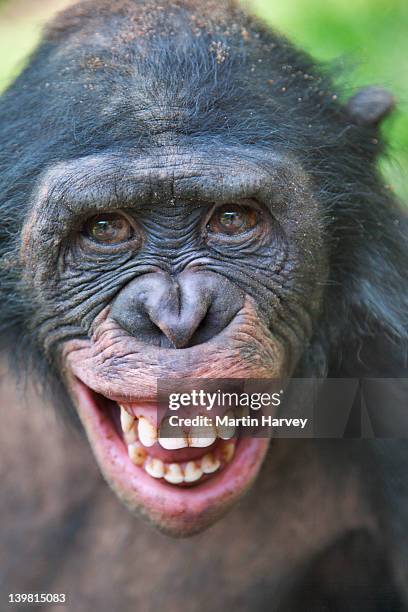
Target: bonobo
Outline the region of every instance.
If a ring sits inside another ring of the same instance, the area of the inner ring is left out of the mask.
[[[130,510],[138,512],[169,535],[191,535],[213,524],[251,487],[266,457],[291,443],[270,444],[266,438],[222,439],[215,434],[205,446],[192,429],[169,443],[155,424],[157,379],[267,379],[295,377],[403,377],[407,369],[408,311],[408,255],[406,218],[377,172],[377,159],[383,148],[379,125],[395,106],[391,94],[370,86],[343,103],[329,76],[307,55],[229,1],[89,0],[67,9],[46,30],[43,41],[26,68],[0,100],[1,330],[15,368],[24,368],[42,382],[57,410],[74,406],[105,479]],[[361,474],[375,472],[377,500],[385,495],[387,475],[408,465],[406,443],[356,441],[352,450]],[[395,490],[386,492],[398,518],[390,518],[386,530],[391,533],[407,511],[407,502],[394,500]],[[330,451],[352,441],[313,444],[321,463],[330,463]],[[290,468],[284,467],[281,478],[290,480]],[[389,513],[380,502],[383,524]]]

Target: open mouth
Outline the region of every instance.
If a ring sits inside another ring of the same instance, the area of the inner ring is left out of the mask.
[[[162,427],[158,428],[155,419],[156,407],[149,405],[145,406],[138,404],[129,403],[120,405],[97,395],[95,399],[99,405],[110,417],[115,427],[116,432],[123,442],[127,450],[129,458],[134,465],[141,468],[150,476],[155,479],[164,481],[175,486],[194,486],[224,468],[234,457],[236,444],[235,427],[210,427],[205,433],[201,430],[193,429],[187,432],[180,430],[177,437],[167,437],[161,434]]]
[[[260,438],[240,437],[240,432],[233,427],[212,428],[199,433],[193,428],[174,437],[164,437],[157,423],[157,406],[150,401],[132,402],[124,398],[109,398],[98,394],[76,377],[70,379],[70,386],[75,397],[78,412],[102,472],[113,489],[131,510],[137,510],[146,516],[161,529],[174,535],[188,535],[202,529],[214,521],[242,496],[256,477],[266,452],[269,440]]]

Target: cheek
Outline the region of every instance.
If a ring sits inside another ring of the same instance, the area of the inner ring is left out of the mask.
[[[268,232],[258,239],[243,243],[231,241],[228,245],[212,239],[208,246],[210,256],[208,264],[209,269],[223,273],[238,286],[257,303],[258,310],[271,325],[276,318],[290,320],[303,319],[306,311],[311,319],[318,315],[323,288],[328,275],[328,259],[324,236],[324,229],[317,205],[312,203],[310,211],[288,210],[278,218],[270,218]]]

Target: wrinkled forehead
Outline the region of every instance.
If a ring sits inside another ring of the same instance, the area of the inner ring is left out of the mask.
[[[32,211],[25,222],[22,234],[22,255],[25,260],[50,247],[49,242],[55,243],[74,228],[77,219],[99,211],[113,210],[125,207],[134,209],[147,204],[158,207],[166,201],[198,203],[203,201],[225,203],[244,198],[255,198],[271,207],[301,206],[305,215],[316,207],[307,178],[298,164],[287,158],[267,152],[236,147],[232,148],[197,150],[185,148],[151,150],[145,154],[137,154],[133,151],[89,156],[56,164],[43,172],[34,190]]]
[[[80,215],[88,212],[89,208],[102,210],[122,206],[136,207],[144,203],[159,204],[165,199],[179,200],[228,202],[237,198],[258,197],[265,200],[274,193],[281,194],[283,190],[297,194],[308,187],[308,181],[300,166],[292,160],[276,154],[242,148],[212,148],[197,150],[188,147],[184,148],[150,150],[144,154],[137,154],[133,151],[89,156],[56,164],[43,172],[34,191],[34,214],[51,218],[56,215],[61,223],[65,216]]]

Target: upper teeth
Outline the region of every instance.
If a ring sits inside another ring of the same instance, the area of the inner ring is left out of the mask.
[[[223,439],[227,440],[233,437],[235,433],[235,426],[233,425],[219,425],[217,429],[218,429],[218,436]],[[229,410],[225,415],[229,419],[234,417],[233,411]]]
[[[215,442],[217,435],[217,431],[216,427],[212,426],[206,427],[191,427],[189,434],[189,446],[194,447],[200,447],[198,448],[206,447],[211,445]]]
[[[129,432],[132,428],[135,421],[135,417],[131,415],[130,415],[122,406],[120,410],[120,414],[121,426],[124,433],[125,433]]]
[[[163,448],[167,450],[175,450],[187,447],[188,446],[188,442],[185,437],[175,438],[160,437],[159,439],[159,443],[162,447]]]
[[[187,434],[180,428],[171,427],[170,430],[166,418],[162,423],[159,434],[156,426],[144,416],[137,418],[130,414],[121,406],[120,416],[121,426],[124,433],[125,441],[129,444],[134,443],[138,438],[144,447],[151,447],[158,441],[162,448],[169,450],[175,450],[188,447],[203,448],[210,446],[215,442],[217,436],[224,440],[228,440],[235,435],[235,426],[204,426],[202,427],[192,426]],[[161,434],[163,426],[166,424],[165,432],[171,430],[172,434],[178,434],[170,437]],[[227,411],[226,416],[231,417],[233,411]]]
[[[159,441],[159,443],[164,449],[169,450],[174,450],[184,448],[188,446],[188,440],[183,431],[179,428],[171,427],[171,432],[179,435],[176,437],[167,437],[160,435]],[[160,428],[160,433],[161,435],[162,430],[166,430],[169,431],[168,418],[166,418],[163,422]]]
[[[145,418],[140,416],[138,426],[138,432],[139,438],[142,444],[147,447],[153,446],[157,440],[157,431],[156,427]]]

